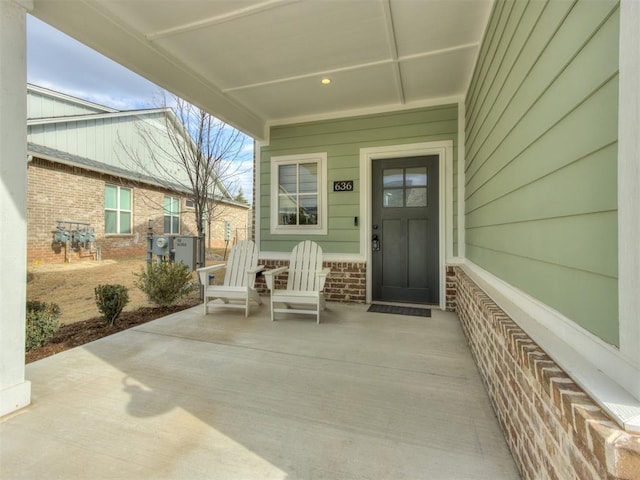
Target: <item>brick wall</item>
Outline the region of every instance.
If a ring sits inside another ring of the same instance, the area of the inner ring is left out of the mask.
[[[229,243],[230,246],[242,240],[247,240],[247,235],[252,233],[248,230],[250,218],[250,214],[248,209],[220,203],[215,208],[215,213],[214,218],[211,223],[211,230],[204,233],[211,239],[207,243],[207,247],[218,248],[225,246],[225,222],[230,221],[232,225],[232,237]]]
[[[69,220],[88,223],[95,229],[96,245],[100,250],[103,259],[131,256],[146,256],[146,236],[150,219],[154,224],[153,232],[157,234],[163,234],[163,204],[165,195],[181,197],[181,235],[193,235],[197,233],[193,209],[186,206],[185,197],[159,187],[132,182],[108,175],[41,159],[35,158],[27,165],[27,258],[29,263],[64,263],[67,254],[65,245],[53,242],[53,237],[56,227],[56,220]],[[131,234],[119,235],[104,235],[104,201],[105,183],[131,188],[133,192],[133,228]],[[231,221],[234,235],[242,236],[247,224],[247,208],[219,204],[217,215],[218,221],[213,224],[213,246],[224,246],[224,220]],[[71,261],[95,258],[91,251],[77,247],[70,251]]]
[[[446,275],[445,284],[446,294],[445,307],[447,311],[456,312],[456,297],[457,292],[456,281],[455,268],[452,266],[446,266]]]
[[[640,479],[640,436],[629,434],[619,428],[587,394],[519,327],[458,267],[453,267],[457,289],[456,309],[472,352],[477,364],[510,449],[523,477],[527,479],[609,479]]]
[[[323,266],[331,268],[331,272],[326,281],[324,291],[324,296],[327,301],[361,303],[365,303],[366,297],[366,266],[364,263],[346,262],[324,262]],[[288,266],[288,260],[262,260],[258,263],[265,265],[265,269],[271,269],[283,266]],[[263,275],[259,275],[256,280],[256,288],[260,294],[264,294],[268,293]],[[276,286],[279,288],[286,288],[287,275],[283,274],[276,278]]]

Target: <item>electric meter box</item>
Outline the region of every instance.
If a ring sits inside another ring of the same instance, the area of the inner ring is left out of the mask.
[[[174,260],[176,263],[181,262],[185,264],[192,271],[196,270],[197,261],[196,263],[197,255],[197,236],[176,236],[174,243]]]
[[[153,254],[161,256],[169,256],[173,246],[173,237],[167,236],[158,236],[154,235],[153,240],[153,246],[152,248]]]

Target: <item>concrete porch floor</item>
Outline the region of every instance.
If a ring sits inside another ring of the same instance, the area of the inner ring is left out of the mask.
[[[312,317],[290,317],[271,323],[266,304],[246,319],[242,311],[220,308],[205,317],[201,305],[28,365],[26,378],[32,382],[32,405],[0,421],[0,478],[137,479],[147,478],[210,479],[513,479],[520,478],[501,433],[455,314],[434,310],[432,318],[366,313],[366,305],[331,304],[324,313],[319,327]]]

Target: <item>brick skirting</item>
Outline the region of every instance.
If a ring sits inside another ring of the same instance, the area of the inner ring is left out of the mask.
[[[324,296],[327,301],[359,303],[365,303],[366,297],[366,263],[344,262],[324,262],[322,266],[331,268],[331,272],[326,281],[324,291]],[[258,263],[265,266],[265,269],[271,269],[283,266],[288,266],[289,260],[262,260]],[[256,288],[260,294],[264,294],[268,293],[263,275],[259,275],[256,280]],[[279,288],[286,288],[286,283],[287,277],[285,273],[276,278],[276,286]]]
[[[483,378],[494,409],[514,458],[524,479],[608,479],[640,479],[640,436],[630,434],[619,428],[589,396],[509,317],[458,267],[448,267],[454,270],[456,289],[456,309],[472,353]]]

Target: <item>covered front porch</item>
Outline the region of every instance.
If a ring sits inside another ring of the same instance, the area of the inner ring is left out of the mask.
[[[266,304],[246,319],[241,312],[220,309],[206,317],[199,306],[28,365],[26,375],[32,382],[32,405],[3,419],[0,424],[1,478],[77,478],[382,479],[514,479],[519,477],[455,314],[434,309],[431,318],[368,313],[366,305],[329,303],[319,327],[312,321],[293,316],[271,323]]]

